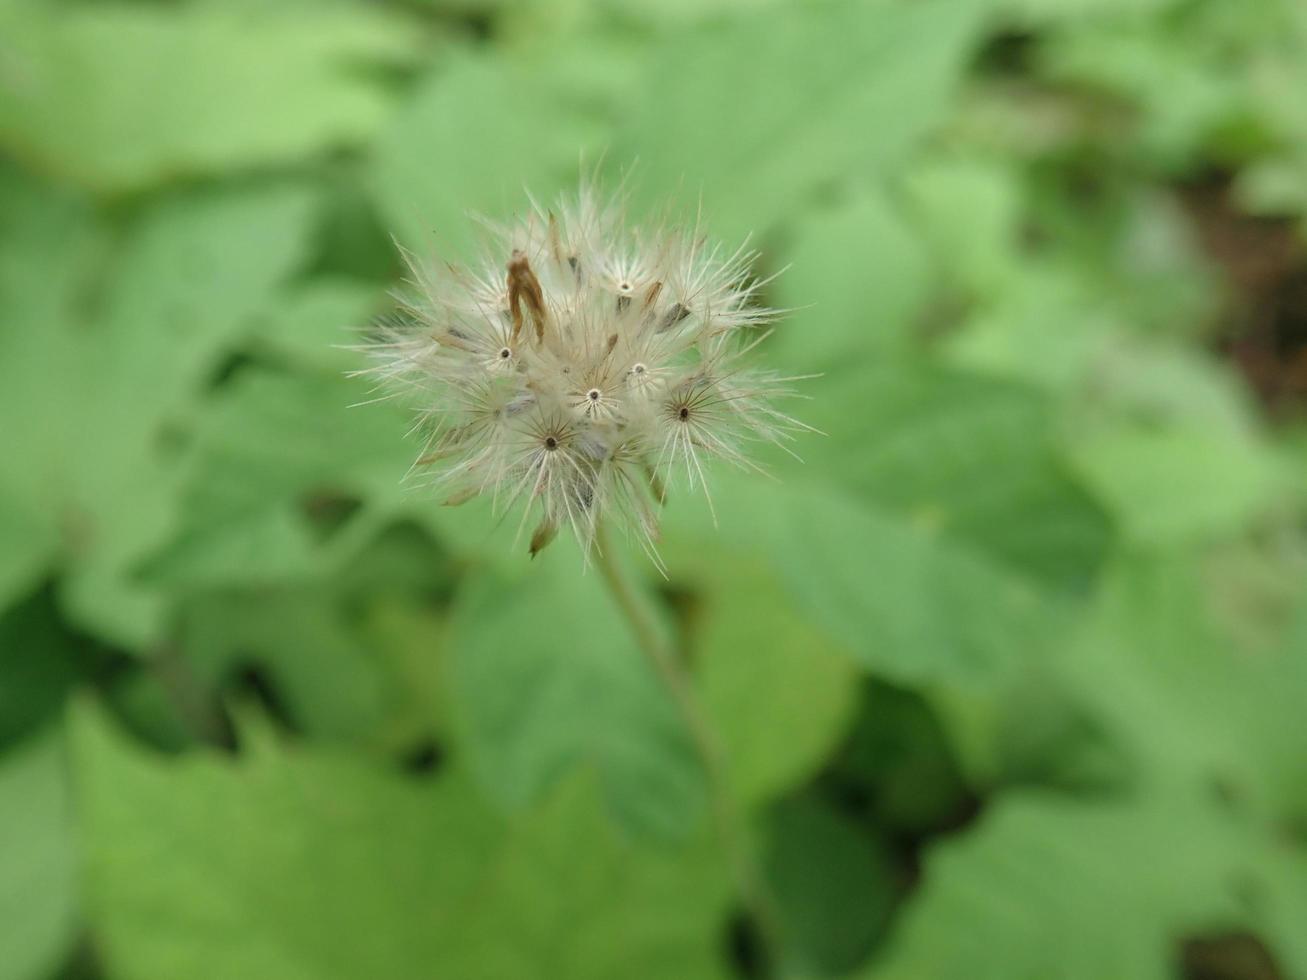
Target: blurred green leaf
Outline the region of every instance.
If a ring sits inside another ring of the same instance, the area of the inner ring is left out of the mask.
[[[1192,562],[1176,556],[1120,561],[1107,577],[1094,613],[1056,666],[1078,700],[1091,709],[1129,755],[1141,776],[1151,784],[1211,788],[1230,799],[1233,805],[1268,822],[1307,820],[1307,737],[1300,723],[1300,708],[1307,691],[1307,636],[1296,638],[1297,643],[1254,652],[1237,648],[1221,625]]]
[[[1119,322],[1094,294],[1094,288],[1063,268],[1027,264],[1019,281],[974,312],[956,331],[941,340],[940,350],[947,363],[978,373],[1039,386],[1058,396],[1077,395],[1094,377],[1117,338]]]
[[[856,691],[853,662],[797,614],[773,576],[741,562],[715,564],[697,607],[692,654],[696,679],[703,705],[722,741],[735,795],[747,804],[759,802],[799,783],[820,765],[848,725]]]
[[[154,556],[148,569],[153,580],[171,587],[293,581],[321,577],[348,556],[348,546],[356,540],[348,529],[376,530],[373,517],[399,508],[404,496],[401,482],[415,448],[402,438],[407,424],[403,414],[384,405],[359,405],[371,396],[367,385],[333,374],[309,375],[253,369],[236,376],[210,403],[197,424],[195,444],[184,475],[180,528],[172,540]],[[330,527],[323,544],[313,522],[317,503],[338,502],[344,504],[343,527]]]
[[[750,14],[756,17],[768,17],[784,7],[789,0],[592,0],[592,5],[621,18],[629,18],[642,25],[681,27],[731,16]]]
[[[440,751],[448,734],[450,711],[446,675],[448,623],[443,615],[426,606],[399,600],[382,592],[368,604],[358,632],[367,648],[378,663],[387,709],[375,737],[381,748],[404,754],[409,761],[429,750]]]
[[[768,875],[776,892],[790,945],[788,968],[800,975],[841,975],[861,962],[889,920],[896,888],[893,869],[882,845],[833,807],[817,798],[800,797],[780,803],[769,823]]]
[[[1260,131],[1267,127],[1266,108],[1275,101],[1255,98],[1248,80],[1257,73],[1225,71],[1226,65],[1253,60],[1261,62],[1292,36],[1292,11],[1297,5],[1272,0],[1246,5],[1238,16],[1230,16],[1227,5],[1156,0],[1116,17],[1105,17],[1072,24],[1041,42],[1038,60],[1050,78],[1111,95],[1134,109],[1125,149],[1166,174],[1183,173],[1204,157],[1225,163],[1265,140]]]
[[[1127,750],[1111,737],[1101,717],[1064,684],[1052,664],[1040,660],[1006,678],[1004,683],[984,691],[940,682],[924,693],[947,734],[948,744],[964,774],[967,786],[980,795],[1005,787],[1037,785],[1066,791],[1093,792],[1120,789],[1132,776]],[[907,802],[926,811],[938,800],[928,794],[913,793],[911,788],[903,794]]]
[[[65,695],[77,678],[77,642],[68,632],[59,618],[50,589],[42,589],[0,615],[0,750],[11,740],[21,737],[47,722],[60,711]]]
[[[322,577],[322,553],[303,514],[287,504],[273,504],[252,514],[183,513],[181,529],[140,567],[143,580],[169,592],[239,585],[274,585]]]
[[[776,281],[774,305],[792,309],[777,326],[776,336],[767,349],[769,356],[795,371],[811,368],[824,368],[841,361],[902,347],[913,338],[911,331],[928,295],[928,261],[921,242],[884,195],[862,194],[807,213],[795,224],[793,247],[784,253],[791,267]]]
[[[976,297],[989,297],[1005,289],[1031,270],[1020,267],[1019,242],[1022,190],[1014,167],[998,160],[960,155],[923,159],[904,174],[903,181],[907,202],[937,260],[949,270],[949,280]]]
[[[929,857],[923,889],[893,935],[887,956],[862,975],[877,980],[931,976],[965,976],[983,980],[1019,976],[1095,980],[1107,977],[1166,980],[1174,976],[1178,942],[1192,934],[1237,930],[1302,908],[1300,895],[1277,890],[1271,855],[1246,838],[1241,827],[1200,800],[1170,797],[1136,802],[1097,803],[1033,794],[1013,794],[997,803],[980,824],[958,839],[939,846]],[[1249,903],[1270,907],[1256,914]]]
[[[23,400],[39,397],[38,406],[55,401],[50,392],[41,388],[41,379],[58,377],[62,344],[47,352],[37,350],[51,339],[42,335],[72,314],[72,307],[86,277],[87,258],[99,245],[98,231],[83,205],[74,198],[41,188],[11,170],[0,167],[0,322],[0,379],[8,383],[9,393],[0,392],[0,409],[11,424],[6,426],[6,453],[0,455],[0,610],[19,599],[58,563],[68,529],[42,496],[26,492],[20,484],[26,477],[27,454],[40,449],[40,426],[21,426],[17,420],[30,418]],[[15,366],[23,367],[21,381],[32,390],[13,390],[18,378],[8,377]]]
[[[1243,53],[1252,65],[1249,72],[1249,108],[1273,134],[1274,150],[1255,160],[1236,178],[1235,189],[1242,204],[1259,213],[1307,215],[1307,124],[1300,107],[1300,95],[1307,82],[1307,14],[1300,5],[1286,2],[1267,5],[1259,19],[1230,17],[1229,31],[1256,32]]]
[[[0,87],[0,141],[9,151],[46,172],[103,192],[136,189],[187,175],[204,174],[293,162],[328,149],[360,143],[381,127],[392,101],[378,77],[383,67],[411,61],[416,47],[412,27],[395,15],[360,5],[324,4],[296,13],[293,6],[204,4],[163,6],[116,4],[55,9],[29,0],[0,8],[0,34],[10,39],[0,47],[0,73],[9,83]]]
[[[637,830],[661,836],[681,836],[704,820],[704,788],[701,770],[681,718],[593,569],[582,571],[579,556],[556,545],[529,575],[510,579],[490,572],[472,577],[458,597],[451,643],[450,682],[457,735],[473,772],[491,795],[507,806],[527,806],[579,763],[597,766],[610,805],[626,823]]]
[[[251,339],[257,348],[281,354],[294,366],[326,373],[338,373],[359,369],[363,363],[360,353],[342,348],[363,343],[364,329],[384,308],[382,293],[373,282],[334,276],[320,276],[290,287],[274,299],[262,322],[252,333]]]
[[[316,592],[262,590],[255,594],[222,595],[187,604],[181,634],[189,665],[211,688],[242,668],[261,665],[279,696],[284,699],[292,721],[312,736],[363,741],[380,725],[385,708],[380,667],[367,647],[354,635],[344,613]]]
[[[1024,658],[1048,650],[1064,612],[1061,601],[977,551],[955,543],[927,520],[908,519],[819,483],[795,479],[783,487],[720,472],[713,482],[722,527],[714,532],[700,501],[676,506],[669,512],[666,533],[694,541],[715,533],[727,544],[769,562],[801,614],[831,637],[862,666],[890,680],[910,685],[948,677],[964,684],[987,684]]]
[[[1249,526],[1255,517],[1266,512],[1285,486],[1275,457],[1257,442],[1217,431],[1169,431],[1140,427],[1125,428],[1085,440],[1072,451],[1079,470],[1121,521],[1126,536],[1136,544],[1153,547],[1192,542],[1237,532]]]
[[[476,257],[477,229],[472,213],[499,217],[523,211],[525,189],[547,204],[563,189],[575,188],[583,151],[596,145],[596,110],[590,102],[604,97],[606,86],[600,87],[589,102],[570,99],[559,81],[560,65],[459,56],[428,79],[374,145],[370,186],[393,235],[424,259],[434,248],[444,260],[464,262]],[[595,56],[581,47],[569,53],[582,59]]]
[[[809,468],[856,492],[918,529],[977,552],[1040,585],[1076,593],[1090,581],[1111,542],[1112,529],[1102,508],[1072,477],[1058,450],[1050,403],[1040,391],[924,363],[888,362],[835,373],[800,388],[812,398],[798,407],[801,420],[824,431],[825,437],[804,437],[800,450]]]
[[[475,791],[455,772],[419,782],[344,757],[285,750],[247,726],[243,757],[229,761],[200,755],[172,762],[128,746],[94,711],[81,711],[76,727],[75,759],[96,941],[110,973],[146,980],[174,980],[179,976],[239,976],[246,980],[364,980],[368,978],[485,978],[555,976],[592,980],[622,976],[723,978],[718,946],[726,895],[720,863],[701,841],[654,852],[640,851],[613,827],[590,782],[570,780],[529,812],[507,821],[480,802]]]
[[[87,264],[89,248],[80,251],[84,264],[55,279],[57,292],[38,303],[25,298],[26,283],[16,274],[12,279],[17,317],[0,329],[0,413],[36,422],[12,429],[0,467],[0,486],[61,531],[60,553],[73,571],[62,592],[66,606],[83,625],[132,647],[145,643],[159,628],[158,598],[130,579],[133,564],[165,537],[172,523],[176,473],[167,450],[185,411],[246,320],[302,259],[313,197],[301,187],[282,185],[172,195],[151,203],[129,223],[112,254]],[[48,215],[67,221],[67,207],[36,192],[20,213],[14,240],[28,263],[63,249],[39,228]],[[85,214],[69,223],[68,234],[94,242],[101,233]]]
[[[75,935],[79,905],[76,877],[77,864],[63,740],[54,729],[0,755],[0,947],[5,951],[0,961],[0,980],[39,980],[50,975],[68,953]]]
[[[1065,21],[1093,23],[1095,19],[1104,15],[1121,14],[1132,14],[1170,8],[1178,5],[1183,0],[993,0],[993,5],[1001,10],[1020,16],[1022,23],[1041,25]]]
[[[982,825],[961,840],[941,847],[886,968],[867,976],[949,975],[964,964],[976,977],[1022,975],[1170,977],[1179,940],[1190,936],[1250,929],[1267,939],[1291,976],[1306,966],[1299,924],[1307,907],[1307,857],[1298,831],[1307,809],[1300,707],[1307,688],[1307,647],[1296,634],[1286,647],[1253,653],[1237,649],[1218,628],[1189,556],[1123,561],[1112,569],[1094,612],[1042,680],[1048,688],[1066,688],[1097,725],[1097,736],[1118,743],[1135,796],[1130,801],[1102,802],[1009,793]]]
[[[55,565],[58,557],[59,533],[57,528],[51,526],[44,509],[36,507],[0,486],[0,612],[31,589],[48,569]]]
[[[410,413],[390,399],[379,396],[370,382],[347,378],[333,371],[306,373],[257,367],[241,372],[217,393],[197,420],[195,443],[182,476],[180,528],[142,569],[151,581],[166,588],[320,579],[341,569],[355,551],[394,519],[409,519],[434,533],[445,548],[459,555],[506,567],[520,567],[526,559],[525,548],[513,548],[513,527],[484,499],[455,508],[440,506],[446,497],[424,471],[409,472],[423,445],[417,436],[405,437],[414,422]],[[339,520],[321,519],[316,512],[340,510]],[[352,356],[355,369],[367,366],[362,354]]]
[[[941,719],[922,695],[872,680],[867,686],[857,718],[849,737],[834,761],[832,778],[858,799],[873,823],[885,833],[918,837],[955,826],[973,807]],[[975,688],[966,689],[971,698],[977,695]]]
[[[1301,159],[1274,159],[1262,162],[1247,169],[1240,175],[1237,190],[1241,204],[1252,212],[1271,215],[1290,213],[1307,215],[1307,152]]]
[[[191,493],[198,507],[231,511],[297,501],[312,490],[351,495],[366,499],[399,494],[399,485],[415,447],[404,440],[405,416],[384,403],[361,405],[375,394],[366,383],[331,374],[319,376],[252,369],[236,377],[213,402],[198,426]]]
[[[778,9],[763,16],[742,16],[723,26],[669,39],[649,66],[646,87],[658,97],[643,100],[622,129],[616,163],[639,158],[638,192],[657,202],[677,187],[689,201],[701,192],[715,238],[736,242],[751,232],[766,233],[779,218],[795,212],[821,183],[895,165],[943,116],[977,34],[979,6],[969,0],[932,0],[908,5],[876,0]]]
[[[447,711],[444,707],[445,620],[433,597],[450,588],[450,569],[420,527],[401,523],[378,533],[364,547],[341,556],[341,568],[333,574],[323,559],[305,566],[303,584],[240,582],[234,575],[224,587],[198,590],[184,588],[176,609],[174,632],[178,664],[202,692],[219,693],[254,676],[294,730],[314,740],[345,742],[388,753],[407,754],[443,733]]]

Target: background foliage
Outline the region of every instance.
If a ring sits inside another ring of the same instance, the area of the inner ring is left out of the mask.
[[[340,0],[0,0],[0,979],[637,978],[1307,978],[1307,493],[1307,259],[1307,8],[1294,0]],[[668,582],[644,566],[727,752],[731,785],[781,913],[785,949],[766,964],[707,822],[704,779],[677,715],[600,586],[562,543],[531,565],[479,504],[450,511],[400,485],[412,452],[401,413],[349,379],[351,330],[389,307],[399,243],[459,259],[476,244],[466,212],[507,213],[566,188],[596,159],[614,180],[634,162],[637,211],[672,197],[729,240],[753,231],[776,304],[795,308],[763,355],[809,380],[803,465],[777,459],[775,483],[719,473],[717,532],[701,501],[672,500],[665,535]]]

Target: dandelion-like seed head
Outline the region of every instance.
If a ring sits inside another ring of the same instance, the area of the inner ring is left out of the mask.
[[[585,186],[551,210],[533,203],[527,216],[506,225],[488,225],[494,241],[479,270],[439,267],[408,256],[411,289],[401,299],[404,315],[365,348],[374,362],[368,371],[389,393],[413,398],[426,444],[413,469],[445,489],[448,504],[488,495],[499,511],[522,510],[521,529],[535,515],[531,554],[546,546],[561,528],[571,529],[588,555],[601,521],[626,529],[657,562],[658,513],[669,489],[682,484],[711,498],[708,477],[714,460],[761,471],[751,456],[761,442],[783,446],[806,426],[775,408],[794,380],[745,363],[777,312],[755,302],[762,282],[750,274],[756,255],[746,247],[727,252],[701,235],[698,227],[629,228],[621,202],[602,199],[592,186]]]

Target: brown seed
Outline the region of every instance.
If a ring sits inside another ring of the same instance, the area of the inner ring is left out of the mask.
[[[469,430],[466,426],[457,426],[443,433],[430,450],[418,458],[415,465],[420,466],[430,465],[448,458],[458,452]]]
[[[551,543],[558,533],[558,525],[545,518],[533,533],[529,546],[529,554],[532,559],[541,551]]]
[[[470,500],[478,495],[479,491],[475,488],[466,488],[445,499],[442,504],[443,506],[452,507],[458,506]]]
[[[513,325],[512,336],[516,340],[525,320],[523,306],[530,315],[534,324],[537,342],[543,341],[546,319],[546,313],[542,288],[530,266],[526,256],[521,250],[514,250],[508,266],[507,280],[510,310]]]
[[[645,470],[650,486],[651,491],[655,499],[661,504],[666,504],[666,488],[664,483],[655,470],[646,464]]]
[[[663,288],[663,282],[660,280],[654,282],[646,292],[644,299],[644,306],[646,310],[651,309],[656,302]]]
[[[548,215],[548,233],[552,255],[554,262],[561,265],[563,261],[562,245],[557,220],[555,215],[551,210]]]
[[[464,335],[452,329],[446,331],[437,338],[438,342],[446,346],[467,352],[474,352],[478,349]]]
[[[670,307],[660,323],[659,330],[666,330],[674,326],[689,315],[690,310],[678,301]]]

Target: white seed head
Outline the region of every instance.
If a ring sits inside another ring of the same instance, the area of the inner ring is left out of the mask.
[[[540,522],[531,540],[532,555],[551,541],[561,526],[570,528],[588,553],[601,520],[634,533],[655,561],[659,509],[669,488],[681,482],[708,495],[709,464],[714,459],[757,470],[749,451],[761,441],[782,445],[805,426],[774,408],[774,399],[790,394],[787,378],[742,363],[777,312],[754,303],[760,285],[749,273],[756,255],[744,247],[729,253],[707,242],[697,228],[628,228],[620,202],[604,201],[587,185],[577,196],[561,201],[555,212],[534,204],[527,217],[502,226],[488,224],[494,241],[479,271],[430,265],[408,256],[411,278],[401,317],[364,348],[375,362],[367,371],[392,394],[412,396],[426,444],[414,468],[446,488],[450,504],[487,494],[499,510],[523,508],[522,527],[534,511]]]

